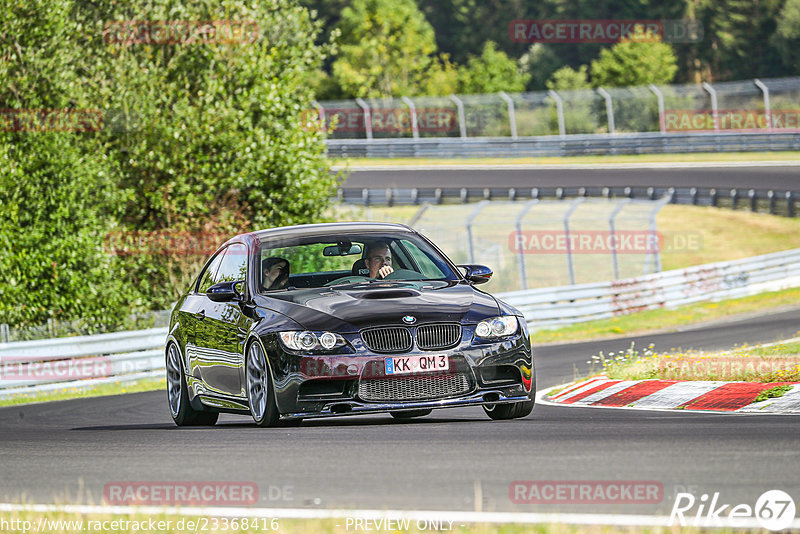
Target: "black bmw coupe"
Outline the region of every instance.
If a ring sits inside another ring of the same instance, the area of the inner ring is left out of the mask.
[[[402,419],[427,415],[435,408],[481,405],[491,419],[509,419],[527,416],[533,410],[536,381],[527,324],[519,311],[474,287],[490,279],[492,272],[482,265],[454,265],[433,243],[409,227],[395,224],[339,223],[276,228],[234,236],[214,253],[172,312],[166,346],[167,391],[170,411],[177,425],[214,425],[220,413],[250,414],[258,426],[298,423],[301,419],[383,412]]]

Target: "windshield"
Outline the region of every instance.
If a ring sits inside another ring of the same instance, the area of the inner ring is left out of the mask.
[[[374,280],[422,281],[429,280],[458,280],[445,258],[425,241],[415,235],[354,234],[347,235],[303,237],[291,240],[269,241],[261,244],[258,259],[260,267],[259,292],[313,288],[351,284],[360,284]]]

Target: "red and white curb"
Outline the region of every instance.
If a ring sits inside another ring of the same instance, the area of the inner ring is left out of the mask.
[[[755,383],[751,382],[653,380],[614,380],[600,375],[586,380],[547,390],[540,394],[539,399],[542,403],[572,406],[679,410],[717,412],[788,414],[800,414],[800,382]],[[783,385],[794,386],[782,396],[753,403],[761,392]]]

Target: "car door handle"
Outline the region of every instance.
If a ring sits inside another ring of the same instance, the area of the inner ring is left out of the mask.
[[[205,317],[205,310],[201,310],[201,311],[195,313],[194,316],[197,320],[203,320]]]

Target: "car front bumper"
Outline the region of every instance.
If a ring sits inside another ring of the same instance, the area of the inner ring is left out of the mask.
[[[482,390],[463,397],[437,400],[396,403],[366,403],[355,400],[348,400],[328,403],[319,411],[309,413],[305,412],[288,413],[281,416],[281,420],[322,418],[373,413],[384,413],[393,411],[406,410],[452,408],[470,406],[483,406],[506,403],[511,403],[531,401],[533,399],[527,394],[523,395],[507,396],[501,389],[495,390]]]

